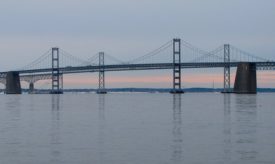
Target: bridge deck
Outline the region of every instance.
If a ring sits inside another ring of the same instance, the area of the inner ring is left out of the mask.
[[[103,66],[105,71],[127,71],[142,70],[146,70],[167,69],[172,69],[173,67],[173,63],[153,63],[151,64],[131,64],[111,65],[107,65]],[[95,66],[92,65],[88,66],[83,66],[73,67],[69,66],[60,68],[60,72],[64,74],[78,73],[93,72],[98,72],[102,66]],[[192,68],[211,68],[224,67],[226,63],[222,62],[212,62],[210,63],[181,63],[181,68],[185,69]],[[52,69],[50,68],[47,68],[43,69],[22,70],[18,70],[21,76],[22,76],[30,74],[47,74],[51,73]],[[257,69],[270,70],[274,70],[275,68],[275,62],[254,62],[252,63],[256,63]],[[241,62],[230,62],[230,67],[235,67]],[[0,78],[6,77],[5,76],[7,72],[0,72]]]

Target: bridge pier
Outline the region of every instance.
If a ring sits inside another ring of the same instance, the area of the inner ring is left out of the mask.
[[[234,87],[234,93],[241,94],[256,94],[257,92],[257,86],[256,65],[255,63],[243,62],[238,64],[237,70]]]
[[[19,72],[15,71],[11,71],[7,73],[6,78],[6,88],[5,93],[8,94],[20,94],[22,93],[20,81]]]
[[[29,94],[35,93],[34,92],[34,82],[30,82],[29,85]]]
[[[181,89],[181,40],[179,39],[173,39],[173,88],[170,92],[170,93],[175,94],[181,94],[185,92]]]

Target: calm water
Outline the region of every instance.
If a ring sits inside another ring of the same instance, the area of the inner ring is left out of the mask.
[[[271,164],[275,164],[275,94],[239,95],[225,95],[217,93],[189,93],[181,95],[138,93],[110,93],[106,95],[86,94],[42,95],[22,95],[18,96],[8,95],[0,95],[0,164],[184,164]]]

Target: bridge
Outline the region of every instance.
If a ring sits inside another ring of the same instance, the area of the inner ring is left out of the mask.
[[[61,49],[56,47],[52,48],[40,57],[26,66],[16,70],[0,72],[0,83],[3,83],[6,87],[6,94],[21,94],[21,86],[20,81],[25,81],[29,83],[29,93],[33,93],[34,89],[34,83],[40,80],[50,79],[52,83],[51,93],[56,94],[63,93],[63,74],[70,74],[92,72],[98,72],[98,92],[96,93],[102,94],[106,93],[105,86],[105,72],[118,71],[158,70],[165,69],[169,69],[173,70],[173,77],[171,93],[183,93],[181,78],[182,77],[181,73],[182,69],[219,68],[224,68],[224,72],[223,76],[224,80],[224,86],[223,93],[256,93],[257,81],[256,70],[275,70],[275,62],[246,52],[231,45],[225,44],[210,52],[202,50],[180,39],[176,38],[168,42],[156,49],[144,55],[129,61],[123,61],[103,52],[98,53],[86,60],[82,60]],[[237,67],[237,71],[235,81],[234,88],[231,88],[230,80],[231,68],[233,67]],[[191,60],[188,61],[184,60],[187,55],[191,56]]]

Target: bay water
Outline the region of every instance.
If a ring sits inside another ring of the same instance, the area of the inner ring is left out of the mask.
[[[174,95],[166,93],[109,93],[105,95],[100,95],[92,93],[68,93],[61,95],[26,95],[0,95],[0,164],[184,164],[275,164],[275,93],[259,93],[255,95],[246,95],[211,93],[187,93],[180,95]]]

